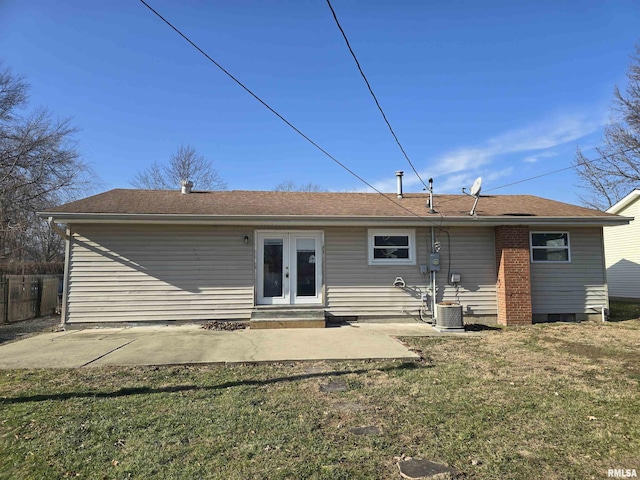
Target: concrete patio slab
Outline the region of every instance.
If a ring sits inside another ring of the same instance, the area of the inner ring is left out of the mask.
[[[45,334],[0,346],[0,368],[71,368],[112,365],[124,366],[145,365],[269,362],[327,360],[359,360],[374,359],[415,360],[420,357],[387,333],[373,329],[350,326],[322,329],[297,329],[214,331],[202,329],[195,325],[171,326],[91,329]]]
[[[96,339],[76,338],[77,332],[58,332],[45,334],[0,346],[0,368],[5,369],[30,368],[75,368],[84,366],[105,355],[126,345],[131,340],[116,337]]]

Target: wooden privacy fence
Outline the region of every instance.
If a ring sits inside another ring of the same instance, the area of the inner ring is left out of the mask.
[[[62,280],[62,275],[6,275],[0,277],[0,323],[11,323],[54,313],[58,308],[58,297],[59,287]]]

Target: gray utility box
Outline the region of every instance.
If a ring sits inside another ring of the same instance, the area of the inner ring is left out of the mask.
[[[445,302],[436,305],[437,310],[436,323],[435,327],[439,330],[446,331],[464,331],[462,305]]]

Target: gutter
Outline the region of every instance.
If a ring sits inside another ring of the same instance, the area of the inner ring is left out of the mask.
[[[65,240],[69,240],[69,239],[65,231],[62,230],[55,222],[54,217],[50,216],[49,216],[47,221],[51,229],[59,235]]]
[[[532,217],[510,216],[443,217],[437,216],[412,217],[364,216],[337,216],[333,215],[315,216],[281,215],[276,216],[266,215],[198,215],[168,214],[144,214],[37,212],[38,217],[54,219],[60,222],[77,224],[84,223],[92,223],[127,224],[131,223],[160,224],[210,225],[301,226],[341,226],[368,225],[432,227],[468,226],[529,225],[543,225],[612,226],[629,224],[634,218],[613,215],[586,217]]]

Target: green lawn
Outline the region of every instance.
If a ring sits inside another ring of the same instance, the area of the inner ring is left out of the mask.
[[[311,478],[400,478],[395,463],[403,455],[445,463],[461,472],[461,478],[486,479],[568,479],[606,478],[608,468],[640,468],[640,320],[626,320],[612,323],[546,324],[488,332],[483,338],[407,338],[403,340],[424,355],[423,363],[361,362],[232,366],[194,366],[155,368],[87,368],[80,370],[30,370],[0,371],[0,478],[56,478],[75,477],[95,479],[152,478],[290,479]],[[350,428],[376,425],[380,434],[356,435]],[[322,385],[344,381],[345,391],[322,392]]]

